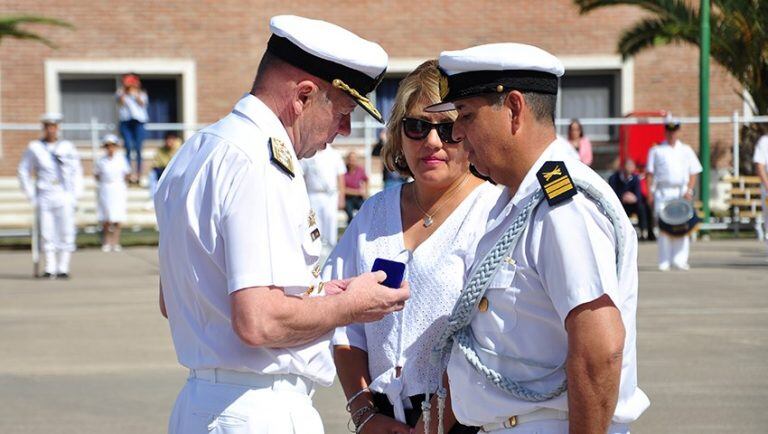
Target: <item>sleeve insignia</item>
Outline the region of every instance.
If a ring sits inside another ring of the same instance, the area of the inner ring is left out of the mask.
[[[288,150],[283,142],[275,137],[271,137],[269,140],[271,161],[275,163],[278,167],[288,174],[292,178],[295,176],[293,166],[293,159],[291,154]]]
[[[537,173],[537,178],[543,190],[549,205],[553,206],[569,199],[578,193],[563,161],[547,161]]]

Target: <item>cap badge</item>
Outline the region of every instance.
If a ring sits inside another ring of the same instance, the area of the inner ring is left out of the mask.
[[[447,96],[449,92],[449,88],[448,77],[444,74],[441,71],[439,79],[439,91],[441,100],[444,100]]]
[[[346,84],[343,80],[337,78],[332,81],[332,85],[350,95],[360,105],[367,111],[379,120],[383,119],[380,113],[368,98],[362,95],[355,89]]]
[[[293,168],[293,159],[285,144],[280,139],[273,137],[269,138],[271,161],[274,163],[291,177],[295,176]]]
[[[547,161],[537,173],[537,178],[544,191],[544,194],[550,206],[553,206],[566,200],[577,194],[577,190],[574,187],[573,182],[569,174],[565,165],[562,161]]]

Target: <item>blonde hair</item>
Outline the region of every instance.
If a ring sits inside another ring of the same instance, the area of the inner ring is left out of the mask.
[[[439,89],[439,83],[440,73],[438,69],[438,63],[436,58],[425,62],[420,65],[400,82],[390,116],[386,126],[387,137],[382,148],[381,154],[384,165],[389,171],[396,171],[405,176],[413,176],[404,159],[402,148],[402,120],[417,102],[425,102],[429,104],[440,102]],[[456,114],[449,114],[453,119]]]

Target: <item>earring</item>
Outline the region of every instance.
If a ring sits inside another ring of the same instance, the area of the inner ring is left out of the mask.
[[[394,162],[396,167],[401,170],[406,170],[408,167],[406,162],[402,153],[397,153],[394,157]]]

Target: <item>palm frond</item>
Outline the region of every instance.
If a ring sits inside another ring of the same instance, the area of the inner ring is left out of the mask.
[[[10,37],[18,39],[33,40],[44,44],[52,48],[58,48],[51,40],[32,32],[19,28],[24,24],[37,24],[57,26],[65,28],[75,28],[72,24],[62,20],[51,18],[27,15],[13,16],[0,17],[0,40],[4,37]]]
[[[623,32],[618,43],[618,50],[625,59],[635,55],[644,49],[657,46],[665,45],[671,42],[680,41],[692,43],[697,43],[699,35],[698,28],[689,24],[679,22],[668,19],[652,18],[646,18]]]

